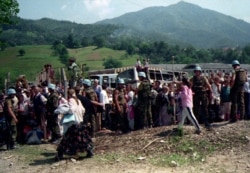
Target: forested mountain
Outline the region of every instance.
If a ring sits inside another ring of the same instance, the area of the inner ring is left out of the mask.
[[[11,45],[22,45],[53,44],[54,41],[59,40],[65,41],[67,38],[71,37],[76,42],[75,45],[83,45],[87,42],[93,42],[94,39],[99,38],[103,39],[108,44],[116,43],[122,39],[131,39],[143,41],[163,41],[169,44],[184,46],[191,45],[197,48],[214,48],[229,47],[244,46],[250,43],[250,24],[241,20],[213,11],[202,8],[196,5],[184,2],[179,2],[179,3],[165,7],[151,7],[136,12],[128,13],[116,18],[100,21],[94,24],[89,24],[87,25],[74,23],[67,21],[59,21],[46,18],[38,20],[29,20],[19,19],[19,24],[12,26],[3,26],[3,31],[0,37],[1,41]]]
[[[38,20],[28,20],[19,18],[17,25],[7,26],[3,26],[3,32],[1,35],[0,39],[6,42],[11,45],[15,45],[46,44],[52,44],[56,40],[62,40],[71,35],[75,38],[76,41],[81,42],[83,38],[87,39],[91,39],[96,36],[103,36],[108,37],[119,27],[112,25],[107,24],[99,26],[91,25],[86,25],[74,23],[67,21],[61,21],[45,18]]]
[[[116,18],[101,21],[96,24],[112,24],[125,26],[128,28],[140,31],[159,40],[175,40],[176,42],[180,42],[193,45],[193,46],[203,48],[219,47],[244,45],[250,42],[250,24],[241,20],[236,19],[232,17],[210,10],[208,10],[192,4],[184,2],[179,2],[179,3],[165,7],[151,7],[144,9],[140,11],[128,13]],[[154,33],[158,35],[157,37],[154,37]]]

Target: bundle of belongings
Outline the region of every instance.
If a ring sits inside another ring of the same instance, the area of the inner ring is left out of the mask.
[[[63,126],[63,134],[65,134],[67,130],[71,125],[75,124],[76,120],[72,110],[71,111],[70,105],[66,103],[67,104],[60,104],[54,112],[54,113],[60,115],[58,114],[62,115],[62,117],[59,123],[59,124]]]
[[[38,126],[36,121],[34,120],[30,120],[27,122],[27,126],[25,128],[26,135],[25,138],[25,143],[28,144],[40,144],[42,143],[41,139],[42,139],[44,134],[43,133],[39,127]]]

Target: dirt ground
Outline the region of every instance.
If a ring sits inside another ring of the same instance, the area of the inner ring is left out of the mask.
[[[127,134],[119,135],[109,131],[105,131],[99,132],[95,142],[95,157],[88,159],[84,159],[84,154],[78,159],[70,157],[58,162],[54,162],[54,157],[56,145],[49,144],[45,144],[29,146],[21,146],[17,149],[9,151],[0,151],[0,172],[27,172],[56,173],[58,172],[71,173],[77,172],[90,173],[164,173],[168,172],[175,173],[228,173],[246,173],[250,172],[250,121],[241,121],[231,124],[225,122],[213,123],[214,131],[207,131],[202,127],[202,133],[198,135],[194,133],[194,127],[186,125],[184,129],[185,133],[183,137],[179,137],[173,130],[174,126],[168,126],[135,131]]]

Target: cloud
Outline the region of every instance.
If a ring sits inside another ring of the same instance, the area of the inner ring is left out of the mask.
[[[105,8],[109,8],[109,6],[111,2],[111,0],[84,0],[84,3],[88,10],[91,10]]]
[[[67,5],[65,4],[63,5],[62,5],[60,9],[63,10],[67,8]]]
[[[91,13],[95,13],[99,16],[98,17],[102,19],[107,17],[112,11],[112,10],[111,6],[110,8],[111,0],[83,0],[85,6],[87,10]]]

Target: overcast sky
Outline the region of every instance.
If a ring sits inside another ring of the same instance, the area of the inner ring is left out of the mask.
[[[152,6],[167,6],[178,3],[181,0],[17,0],[19,7],[20,11],[18,16],[25,19],[40,19],[45,17],[53,19],[70,21],[78,23],[87,24],[91,24],[104,19],[109,19],[120,16],[126,13],[138,11],[147,7]],[[249,23],[250,23],[250,0],[185,0],[183,1],[198,5],[201,7],[219,12],[223,14],[229,15],[238,19],[241,19]]]

